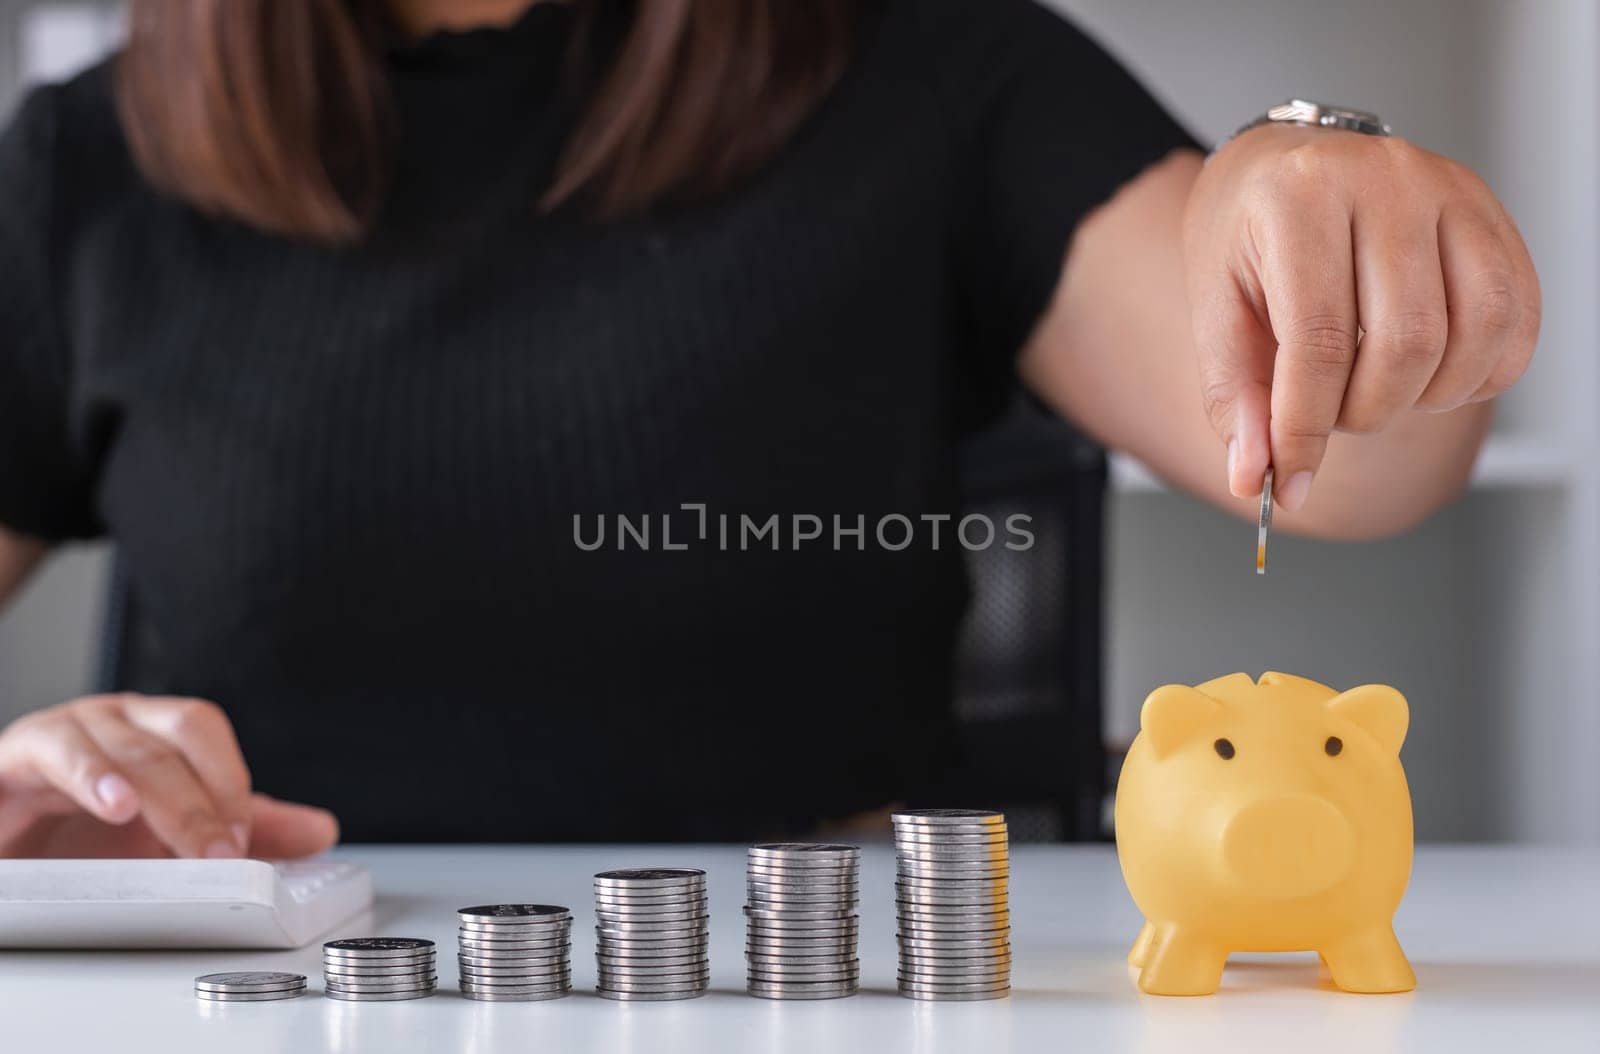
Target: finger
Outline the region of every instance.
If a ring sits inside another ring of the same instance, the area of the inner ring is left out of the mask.
[[[1494,206],[1498,219],[1495,228],[1510,257],[1513,272],[1517,277],[1520,304],[1519,323],[1512,335],[1509,346],[1505,349],[1490,376],[1469,398],[1470,403],[1497,397],[1512,386],[1525,372],[1534,353],[1541,325],[1542,311],[1541,291],[1535,265],[1519,230],[1501,205],[1497,201]]]
[[[1262,288],[1277,347],[1271,397],[1271,446],[1277,500],[1290,512],[1302,507],[1337,422],[1354,363],[1358,324],[1350,224],[1346,211],[1325,201],[1305,200],[1300,208],[1284,211],[1267,232],[1260,249]]]
[[[134,726],[116,712],[108,709],[84,710],[79,717],[84,728],[132,784],[140,799],[140,814],[149,828],[176,855],[186,857],[234,858],[240,854],[227,822],[202,782],[182,755],[169,741]]]
[[[205,700],[132,695],[122,701],[123,712],[134,726],[156,735],[174,745],[203,783],[232,832],[237,849],[242,853],[249,846],[250,803],[251,781],[249,771],[230,722],[221,708]]]
[[[1358,211],[1352,227],[1357,301],[1362,334],[1337,423],[1339,429],[1360,434],[1380,431],[1397,414],[1412,407],[1429,384],[1444,357],[1449,329],[1445,288],[1441,271],[1436,222],[1429,216],[1422,222],[1411,222],[1379,210]]]
[[[1477,212],[1459,208],[1446,210],[1439,223],[1439,246],[1449,317],[1449,336],[1442,364],[1415,404],[1421,409],[1443,413],[1467,403],[1487,382],[1523,328],[1523,292],[1511,256],[1493,221]]]
[[[117,765],[69,712],[58,710],[25,719],[0,748],[0,770],[23,771],[65,795],[91,815],[108,824],[122,825],[139,814],[140,802],[133,785],[118,770]]]
[[[1231,272],[1219,271],[1191,276],[1189,292],[1204,408],[1213,429],[1227,449],[1227,486],[1236,498],[1258,495],[1270,456],[1268,433],[1272,363],[1276,344],[1256,309],[1255,300]]]
[[[331,848],[338,841],[339,827],[334,814],[320,808],[277,800],[257,793],[252,799],[253,822],[250,855],[261,858],[287,859],[313,855]]]

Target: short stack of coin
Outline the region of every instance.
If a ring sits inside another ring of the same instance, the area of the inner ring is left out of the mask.
[[[432,995],[437,988],[436,951],[433,941],[418,938],[396,937],[369,937],[330,941],[323,945],[325,994],[330,998],[348,1001],[393,1001],[414,999]]]
[[[856,846],[802,843],[765,843],[750,848],[747,853],[747,991],[754,996],[775,999],[825,999],[855,995],[859,989],[858,928],[859,876],[859,850]]]
[[[297,997],[306,991],[306,976],[296,973],[274,972],[241,972],[207,974],[195,978],[195,995],[202,1000],[216,1002],[238,1002],[275,1001]]]
[[[688,999],[704,994],[709,984],[709,915],[705,872],[697,869],[653,868],[602,872],[594,876],[598,974],[597,993],[604,998],[632,1001]]]
[[[1011,961],[1008,892],[1009,866],[1008,830],[1003,814],[976,810],[920,810],[893,814],[897,864],[896,890],[899,992],[906,997],[931,1000],[971,1000],[999,998],[1009,994]]]
[[[533,904],[504,904],[469,907],[458,910],[458,961],[461,993],[471,999],[486,1001],[535,1001],[559,998],[571,992],[570,950],[572,916],[567,907]]]

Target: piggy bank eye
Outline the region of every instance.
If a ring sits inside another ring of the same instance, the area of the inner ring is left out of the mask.
[[[1335,736],[1329,736],[1325,742],[1324,747],[1325,751],[1330,757],[1337,756],[1341,753],[1343,745],[1342,740]]]
[[[1225,760],[1233,758],[1235,754],[1235,748],[1231,741],[1226,738],[1220,738],[1215,741],[1213,745],[1216,752],[1221,758]]]

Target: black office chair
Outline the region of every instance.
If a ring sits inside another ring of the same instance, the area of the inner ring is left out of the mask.
[[[1107,468],[1103,450],[1020,393],[999,421],[968,443],[962,468],[965,511],[986,514],[999,526],[1013,513],[1029,514],[1036,543],[1027,552],[997,546],[967,554],[972,600],[961,631],[956,670],[956,734],[954,766],[939,777],[937,792],[945,802],[967,802],[1005,809],[1013,842],[1103,840],[1102,809],[1105,787],[1102,706],[1102,595],[1103,521]]]

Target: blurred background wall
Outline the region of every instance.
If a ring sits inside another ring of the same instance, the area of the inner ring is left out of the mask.
[[[1253,575],[1253,530],[1168,490],[1135,463],[1116,460],[1109,522],[1107,720],[1113,747],[1133,737],[1142,696],[1167,680],[1194,682],[1237,670],[1285,669],[1344,687],[1368,681],[1392,682],[1413,702],[1412,733],[1405,750],[1421,839],[1497,839],[1600,844],[1600,507],[1597,492],[1600,319],[1600,118],[1600,6],[1587,0],[1081,0],[1053,0],[1129,64],[1197,133],[1215,141],[1271,103],[1294,94],[1378,110],[1405,136],[1469,163],[1486,176],[1523,227],[1545,286],[1545,326],[1534,368],[1505,405],[1470,492],[1461,503],[1405,537],[1358,547],[1277,538],[1268,577]],[[90,682],[106,560],[101,547],[80,547],[57,556],[0,621],[0,718],[77,695]],[[115,3],[0,0],[0,112],[9,111],[26,81],[64,75],[114,44],[120,23]],[[1063,120],[1093,100],[1062,100]]]

